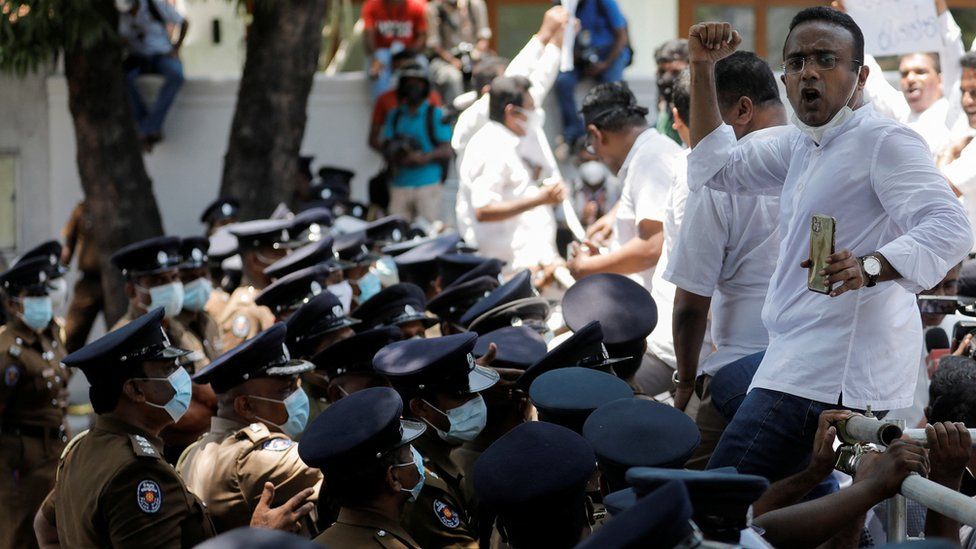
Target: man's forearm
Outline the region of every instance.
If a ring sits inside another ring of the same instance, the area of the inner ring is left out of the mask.
[[[808,469],[773,483],[760,499],[753,504],[753,513],[756,518],[772,511],[795,504],[826,478]]]
[[[624,28],[615,30],[615,40],[612,48],[604,61],[609,64],[613,63],[619,56],[622,53],[628,42],[628,34],[627,29],[625,26]]]
[[[376,47],[375,30],[367,30],[364,34],[364,44],[367,55],[372,55],[376,51]]]
[[[656,266],[663,250],[664,240],[663,231],[659,231],[646,239],[638,237],[633,238],[618,249],[609,253],[587,257],[579,270],[578,277],[599,273],[631,274],[641,272]]]
[[[540,205],[540,197],[529,197],[508,201],[495,202],[475,210],[476,219],[480,222],[496,222],[505,220],[511,218]]]
[[[839,531],[861,517],[872,507],[883,499],[866,483],[856,483],[848,488],[817,499],[768,512],[754,521],[756,525],[765,530],[765,539],[775,547],[816,547],[829,540]]]
[[[179,35],[176,42],[173,46],[174,50],[179,50],[181,47],[184,41],[188,31],[188,21],[184,20],[180,27]]]
[[[430,162],[437,161],[448,160],[452,157],[453,153],[449,143],[442,143],[432,151],[426,154]]]
[[[691,148],[692,148],[723,123],[718,105],[714,74],[714,62],[693,62],[690,67],[691,94],[690,111]]]
[[[672,326],[677,365],[678,381],[693,382],[697,376],[699,357],[707,326],[707,319],[711,298],[707,296],[701,296],[678,287],[675,292]]]

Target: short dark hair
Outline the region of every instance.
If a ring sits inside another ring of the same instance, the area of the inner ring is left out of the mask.
[[[959,61],[961,68],[967,69],[976,70],[976,52],[970,51],[962,55]]]
[[[817,6],[804,9],[797,13],[790,23],[787,41],[794,28],[803,23],[814,21],[821,21],[844,28],[853,36],[853,54],[859,64],[863,64],[864,56],[864,39],[863,32],[854,20],[846,13],[824,6]],[[786,42],[784,40],[784,54]]]
[[[920,55],[930,58],[934,66],[935,71],[940,75],[942,71],[941,68],[941,64],[940,55],[935,52],[914,52],[912,53],[906,54],[899,56],[899,65],[904,58],[916,55]]]
[[[493,80],[503,74],[509,63],[508,59],[498,56],[489,56],[483,58],[474,65],[472,69],[472,83],[474,90],[480,94],[480,90],[491,84]]]
[[[690,95],[691,97],[690,73],[688,69],[684,69],[678,76],[673,83],[672,94],[672,104],[677,111],[681,121],[687,125],[690,124]]]
[[[976,360],[964,357],[945,357],[940,363],[931,380],[929,388],[929,407],[927,420],[931,423],[947,421],[964,423],[967,428],[976,428]]]
[[[722,110],[726,110],[736,103],[741,97],[748,97],[756,107],[768,102],[780,102],[779,89],[774,75],[768,64],[762,59],[752,52],[744,51],[738,51],[716,63],[715,68],[715,84],[718,94],[719,104]]]
[[[531,86],[531,82],[527,78],[520,76],[500,76],[491,81],[491,89],[489,93],[489,118],[494,121],[499,122],[504,122],[505,108],[509,105],[513,105],[521,107],[523,104],[523,94],[528,91]]]
[[[649,112],[647,108],[638,105],[636,98],[625,82],[602,83],[590,90],[584,98],[581,111],[586,125],[593,124],[602,131],[620,131],[627,128],[646,125],[646,116]]]
[[[688,43],[687,39],[673,39],[665,42],[655,49],[654,53],[655,63],[659,65],[674,61],[688,61],[689,57],[688,48]]]

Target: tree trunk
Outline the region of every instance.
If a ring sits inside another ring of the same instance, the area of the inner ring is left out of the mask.
[[[83,50],[65,51],[65,71],[68,88],[69,107],[74,123],[79,174],[89,211],[94,221],[94,237],[99,253],[105,302],[104,316],[109,327],[125,312],[128,302],[123,292],[121,274],[110,262],[109,258],[114,251],[129,243],[162,234],[162,223],[153,192],[152,183],[145,169],[121,68],[121,46],[114,37],[108,37]],[[118,22],[113,2],[100,2],[98,9],[115,26]]]
[[[327,0],[264,0],[255,2],[253,22],[248,30],[246,60],[241,80],[221,184],[221,194],[236,196],[241,202],[243,220],[268,215],[278,202],[292,202],[298,171],[298,159],[307,119],[306,108],[321,47]]]

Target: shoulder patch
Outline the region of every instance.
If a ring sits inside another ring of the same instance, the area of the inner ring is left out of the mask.
[[[447,528],[457,528],[460,523],[460,517],[452,507],[440,499],[435,498],[433,501],[433,510],[439,521]]]
[[[233,318],[231,325],[231,332],[235,337],[242,338],[247,337],[251,329],[251,325],[250,321],[246,315],[240,314]]]
[[[139,457],[158,458],[161,456],[160,455],[150,442],[143,435],[130,435],[130,441],[132,445],[134,453]]]
[[[162,492],[159,486],[155,481],[146,479],[139,482],[137,486],[137,503],[139,507],[144,513],[151,514],[158,512],[161,507],[163,497]]]
[[[16,365],[9,365],[3,372],[3,378],[4,384],[8,387],[13,387],[17,385],[20,379],[21,375],[20,367]]]
[[[284,451],[290,448],[295,443],[291,440],[286,438],[273,438],[264,442],[261,448],[264,450],[268,450],[278,452]]]

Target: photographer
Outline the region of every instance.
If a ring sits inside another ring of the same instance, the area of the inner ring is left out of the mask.
[[[627,22],[615,0],[580,0],[575,13],[580,23],[580,31],[576,37],[574,48],[574,70],[559,73],[556,82],[556,90],[563,122],[563,138],[566,145],[573,146],[577,140],[586,133],[575,102],[575,88],[582,78],[591,78],[600,83],[623,81],[623,70],[631,63],[632,51],[629,45]]]
[[[490,53],[489,41],[492,35],[488,22],[487,11],[484,0],[431,0],[427,6],[428,29],[427,46],[429,51],[431,79],[434,85],[445,99],[446,104],[451,105],[456,97],[464,92],[465,82],[471,78],[473,63]]]
[[[443,111],[439,108],[431,105],[428,99],[430,84],[426,73],[418,64],[404,68],[400,75],[397,92],[401,104],[387,115],[384,131],[383,154],[393,169],[394,174],[391,181],[389,213],[412,219],[417,216],[432,222],[440,219],[441,193],[441,184],[444,178],[444,163],[451,158],[452,152],[450,145],[451,128],[443,122]]]

